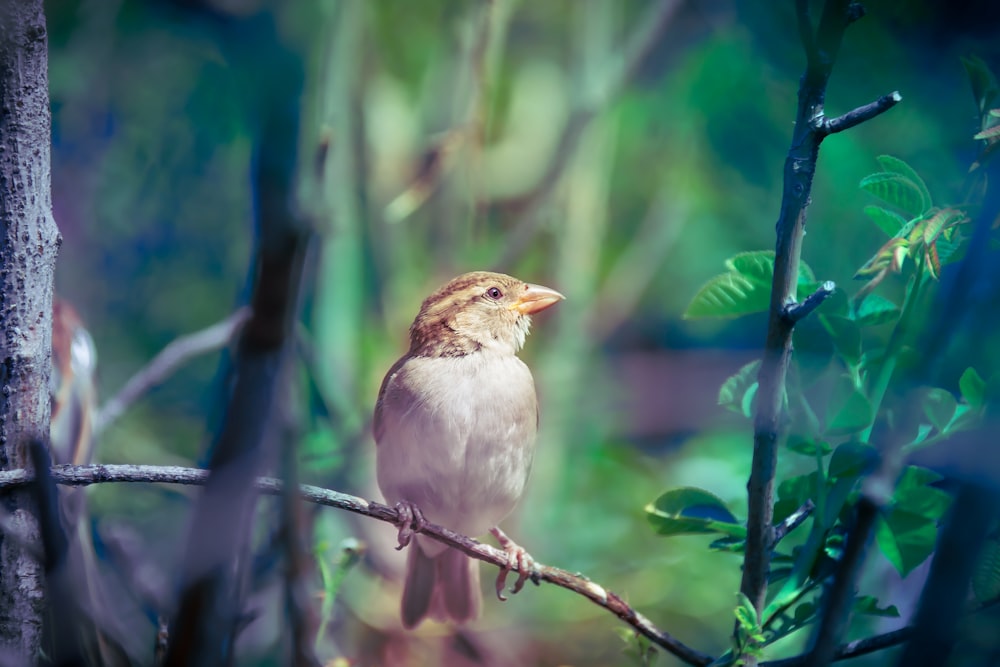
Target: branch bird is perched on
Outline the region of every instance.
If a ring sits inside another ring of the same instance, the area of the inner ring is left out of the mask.
[[[527,366],[516,356],[529,330],[530,316],[565,298],[556,291],[495,272],[471,272],[454,279],[426,298],[410,329],[410,350],[390,368],[381,387],[374,414],[378,483],[387,500],[400,511],[399,548],[410,543],[413,528],[428,520],[469,536],[492,531],[521,573],[514,592],[524,583],[527,554],[504,535],[496,525],[512,511],[524,489],[532,458],[538,422],[538,409],[533,378]],[[463,622],[478,616],[481,600],[477,563],[458,551],[419,535],[409,550],[402,602],[402,622],[407,627],[414,627],[425,617]],[[497,591],[500,596],[506,571],[497,579]]]

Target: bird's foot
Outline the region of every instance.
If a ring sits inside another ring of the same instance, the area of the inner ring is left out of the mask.
[[[496,581],[496,592],[499,600],[506,601],[506,597],[503,592],[505,587],[508,574],[515,568],[518,572],[518,577],[511,589],[512,594],[518,593],[529,578],[534,576],[535,564],[534,560],[526,550],[517,544],[498,527],[493,527],[490,531],[498,541],[501,547],[507,553],[507,564],[502,567]]]
[[[428,523],[421,511],[416,505],[409,501],[404,500],[396,503],[395,508],[398,515],[397,523],[398,531],[398,545],[395,550],[400,550],[409,545],[412,540],[414,534],[421,531]]]

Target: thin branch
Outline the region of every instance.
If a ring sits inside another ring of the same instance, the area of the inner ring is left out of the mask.
[[[581,575],[536,562],[530,577],[536,584],[545,581],[579,594],[609,611],[656,644],[690,665],[709,665],[713,657],[685,645],[668,633],[658,628],[648,619],[625,602],[621,597]],[[108,465],[52,466],[52,479],[61,485],[84,486],[100,483],[165,483],[191,485],[204,485],[210,476],[207,470],[174,466]],[[300,485],[300,498],[312,503],[344,510],[396,525],[400,519],[395,508],[347,494],[310,485]],[[420,532],[469,556],[500,567],[509,566],[506,552],[435,524],[427,524]],[[0,490],[26,484],[33,478],[25,469],[8,471],[0,471]],[[284,485],[280,479],[262,477],[256,479],[256,489],[266,495],[281,495]]]
[[[862,123],[872,119],[890,109],[903,100],[898,90],[886,95],[882,96],[870,103],[856,108],[836,118],[823,121],[819,129],[820,133],[824,135],[834,134],[854,127]]]
[[[908,626],[903,628],[843,644],[838,648],[833,657],[833,661],[839,661],[858,657],[904,643],[912,636],[913,628]],[[806,663],[808,655],[799,655],[794,657],[761,663],[760,667],[803,667]]]
[[[223,320],[200,331],[182,336],[172,341],[145,366],[136,373],[115,396],[105,402],[99,411],[94,423],[94,438],[98,436],[146,393],[167,379],[181,366],[196,357],[219,350],[229,343],[240,326],[249,318],[250,310],[245,307],[238,310]]]
[[[773,546],[775,546],[788,534],[798,527],[812,514],[815,509],[815,503],[810,499],[781,522],[775,526],[774,531]]]
[[[507,242],[503,253],[493,265],[501,269],[509,265],[527,248],[542,222],[541,213],[575,152],[587,126],[629,81],[658,42],[680,5],[681,0],[659,0],[636,22],[636,26],[622,49],[622,57],[609,67],[603,79],[582,95],[566,123],[551,160],[537,186],[521,200],[522,210],[518,221],[507,235]]]
[[[836,287],[835,283],[831,281],[825,281],[821,286],[801,303],[793,303],[786,306],[784,310],[784,316],[794,324],[805,318],[824,302],[828,297],[832,295]]]

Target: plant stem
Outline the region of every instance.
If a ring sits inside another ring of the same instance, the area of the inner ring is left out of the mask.
[[[927,283],[924,279],[924,261],[922,256],[916,261],[915,272],[905,296],[900,317],[895,326],[891,335],[884,354],[883,359],[869,392],[869,399],[872,405],[872,414],[877,416],[880,407],[882,403],[898,362],[898,357],[909,331],[915,305],[919,299],[923,286]],[[872,423],[858,435],[861,443],[868,443],[875,424],[874,417]]]

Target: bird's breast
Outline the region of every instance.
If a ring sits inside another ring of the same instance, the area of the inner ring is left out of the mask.
[[[387,381],[381,400],[377,461],[378,483],[389,502],[408,500],[420,506],[429,520],[468,534],[480,535],[509,513],[523,491],[530,466],[537,426],[537,404],[533,380],[527,366],[514,355],[479,354],[460,357],[407,359]]]

